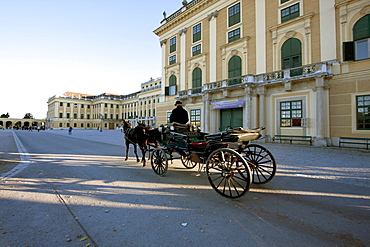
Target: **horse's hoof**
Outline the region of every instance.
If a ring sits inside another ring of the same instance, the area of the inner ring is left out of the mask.
[[[144,165],[143,163],[143,167],[146,167],[145,163]]]

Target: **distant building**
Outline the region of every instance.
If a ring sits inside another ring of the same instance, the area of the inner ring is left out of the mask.
[[[337,144],[340,136],[361,137],[370,137],[370,4],[368,0],[279,0],[275,1],[259,0],[218,1],[214,0],[193,0],[183,5],[179,10],[170,15],[165,15],[160,26],[154,32],[159,38],[162,51],[162,91],[163,99],[156,108],[161,112],[158,117],[163,123],[171,110],[175,99],[180,99],[190,114],[191,123],[201,126],[202,131],[213,132],[222,130],[229,126],[251,128],[259,126],[265,126],[264,136],[266,141],[278,134],[313,136],[315,145],[322,146]]]
[[[48,109],[46,123],[46,128],[67,128],[69,127],[85,129],[95,129],[99,128],[106,129],[114,129],[120,127],[123,119],[130,120],[134,124],[139,121],[151,126],[156,124],[156,104],[159,100],[159,95],[161,84],[161,78],[156,78],[142,84],[141,91],[125,95],[120,95],[105,93],[98,95],[91,95],[79,93],[67,92],[59,96],[52,96],[48,101]]]
[[[34,128],[40,127],[44,127],[45,125],[45,120],[43,119],[30,119],[10,118],[0,118],[0,129],[27,129],[31,127]]]

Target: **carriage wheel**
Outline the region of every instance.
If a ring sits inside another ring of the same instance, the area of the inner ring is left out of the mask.
[[[162,148],[156,148],[152,151],[151,160],[151,164],[153,171],[157,174],[161,176],[164,176],[166,173],[168,169],[168,161],[167,156],[165,152]]]
[[[244,159],[250,162],[250,169],[252,173],[253,183],[257,184],[261,184],[269,182],[275,175],[276,171],[276,163],[274,158],[270,151],[264,147],[260,145],[256,144],[249,144],[246,149],[244,149],[241,153]]]
[[[198,164],[192,161],[190,156],[190,152],[186,151],[185,150],[184,155],[181,155],[181,161],[184,166],[188,169],[191,169],[195,167]]]
[[[225,148],[220,148],[211,153],[209,157],[206,164],[206,170],[209,182],[215,191],[225,197],[232,198],[238,198],[244,195],[248,191],[250,186],[252,182],[251,174],[248,163],[239,153],[234,150]]]

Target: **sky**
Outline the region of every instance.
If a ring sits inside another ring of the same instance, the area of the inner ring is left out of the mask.
[[[169,16],[182,6],[182,0],[26,0],[0,0],[0,115],[8,113],[11,118],[23,118],[26,113],[31,113],[35,118],[40,119],[46,118],[48,99],[54,95],[61,95],[66,91],[96,95],[104,93],[111,93],[124,95],[139,91],[142,83],[161,76],[161,48],[159,42],[159,37],[152,32],[160,26],[160,22],[163,18],[163,10]]]

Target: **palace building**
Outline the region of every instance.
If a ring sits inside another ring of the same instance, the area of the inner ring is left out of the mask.
[[[156,103],[160,100],[161,85],[161,78],[151,79],[147,82],[141,84],[141,91],[125,95],[120,95],[105,93],[98,95],[91,95],[79,93],[67,92],[59,96],[53,96],[48,99],[48,109],[46,123],[46,128],[69,128],[69,127],[85,129],[115,129],[121,126],[123,118],[130,120],[134,123],[140,121],[151,126],[155,126],[156,122]]]
[[[370,4],[368,0],[194,0],[183,1],[180,9],[169,15],[165,13],[159,27],[153,32],[159,37],[162,53],[162,87],[159,95],[163,96],[156,106],[157,123],[165,122],[172,109],[175,100],[181,100],[190,115],[191,123],[200,126],[204,132],[217,132],[229,126],[251,128],[265,125],[264,140],[270,142],[275,135],[312,136],[316,146],[338,145],[339,137],[370,137]]]

